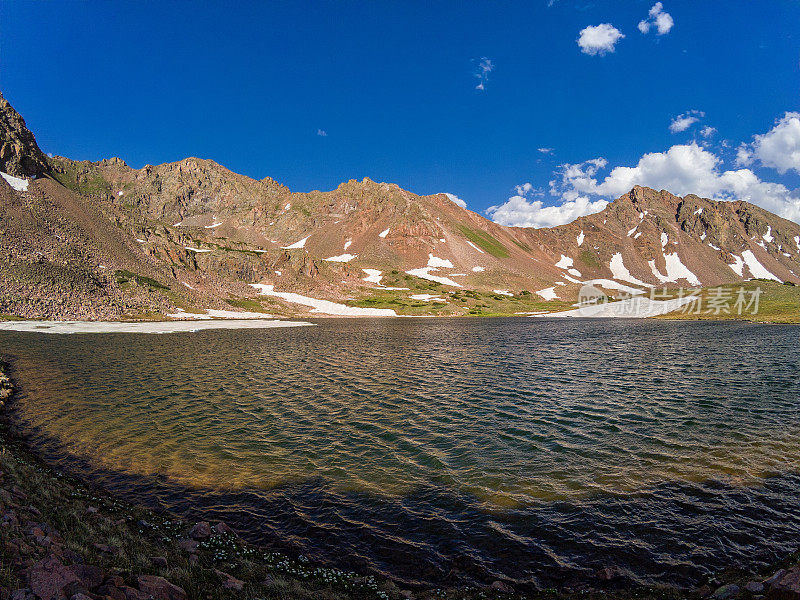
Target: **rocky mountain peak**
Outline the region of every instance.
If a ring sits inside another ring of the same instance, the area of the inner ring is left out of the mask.
[[[48,166],[47,159],[38,146],[34,136],[27,127],[24,120],[0,92],[0,171],[19,177],[35,177],[40,176],[48,172]]]

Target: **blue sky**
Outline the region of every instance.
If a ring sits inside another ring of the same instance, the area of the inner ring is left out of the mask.
[[[596,209],[630,181],[666,185],[678,194],[696,190],[720,198],[742,197],[800,220],[800,115],[794,120],[800,98],[800,4],[797,0],[745,1],[667,1],[649,17],[654,1],[399,2],[379,1],[232,3],[22,2],[7,0],[0,4],[0,89],[26,119],[44,151],[92,161],[116,155],[135,167],[195,156],[214,159],[233,170],[257,178],[269,175],[295,190],[330,189],[350,178],[395,182],[417,193],[451,192],[479,213],[498,205],[490,214],[500,222],[535,225],[550,224]],[[683,131],[670,132],[670,123],[680,115],[699,119]],[[614,45],[598,46],[609,30],[589,29],[605,24],[617,31]],[[668,13],[672,26],[659,33],[657,17]],[[639,168],[636,172],[611,174],[614,167]],[[660,153],[644,166],[639,161],[646,153]],[[647,34],[638,29],[642,19],[652,23]],[[780,149],[791,156],[786,161],[774,155]],[[752,136],[768,135],[758,144]]]

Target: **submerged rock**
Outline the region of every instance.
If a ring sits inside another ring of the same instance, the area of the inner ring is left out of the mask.
[[[728,584],[719,588],[713,593],[712,597],[716,600],[729,600],[739,595],[740,589],[738,585],[732,584]]]
[[[755,581],[750,581],[745,585],[745,589],[752,594],[763,594],[765,587],[763,583]]]
[[[504,582],[497,580],[492,583],[490,587],[491,589],[507,594],[513,594],[515,589],[508,584]]]

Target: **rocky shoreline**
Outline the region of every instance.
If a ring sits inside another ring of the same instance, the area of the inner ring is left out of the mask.
[[[345,598],[391,600],[411,599],[546,598],[554,600],[580,598],[686,598],[724,600],[800,600],[800,553],[791,556],[761,577],[748,576],[745,572],[720,574],[692,592],[669,587],[618,589],[613,585],[617,577],[613,567],[599,572],[597,588],[576,590],[548,590],[521,596],[506,582],[497,581],[483,588],[411,590],[401,589],[391,581],[313,565],[302,557],[294,559],[244,543],[225,523],[189,523],[124,503],[48,468],[29,453],[22,443],[10,434],[4,422],[0,434],[0,600],[121,600],[264,599],[268,598],[341,600]],[[0,361],[0,409],[12,398],[13,386],[4,364]]]

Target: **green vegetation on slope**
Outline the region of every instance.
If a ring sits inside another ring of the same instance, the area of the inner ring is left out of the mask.
[[[508,250],[495,238],[488,233],[483,231],[472,229],[462,224],[458,224],[458,228],[462,235],[484,251],[495,257],[501,258],[505,258],[509,256]]]
[[[570,303],[559,301],[546,301],[526,290],[518,291],[511,296],[490,292],[485,292],[469,289],[450,289],[438,283],[406,275],[387,281],[387,287],[408,287],[410,290],[392,290],[370,289],[367,296],[346,302],[349,306],[394,309],[399,315],[414,316],[519,316],[532,313],[541,313],[566,310],[571,308]],[[417,300],[409,297],[422,292],[441,298],[443,302]]]
[[[170,288],[149,277],[141,275],[125,270],[117,270],[115,273],[115,278],[118,284],[123,285],[131,281],[135,281],[137,284],[160,290],[169,290]]]
[[[65,187],[82,195],[89,196],[98,196],[102,194],[111,192],[111,185],[93,168],[86,165],[84,169],[79,170],[75,163],[54,159],[50,159],[50,162],[54,178]]]
[[[782,284],[769,280],[757,279],[738,284],[731,284],[710,288],[703,288],[700,293],[699,311],[696,305],[670,313],[660,318],[682,320],[743,320],[768,323],[800,323],[800,287],[792,285]],[[756,307],[750,304],[759,289],[757,312],[753,312]],[[736,303],[741,295],[744,302],[741,313]],[[670,294],[675,298],[676,293]]]

